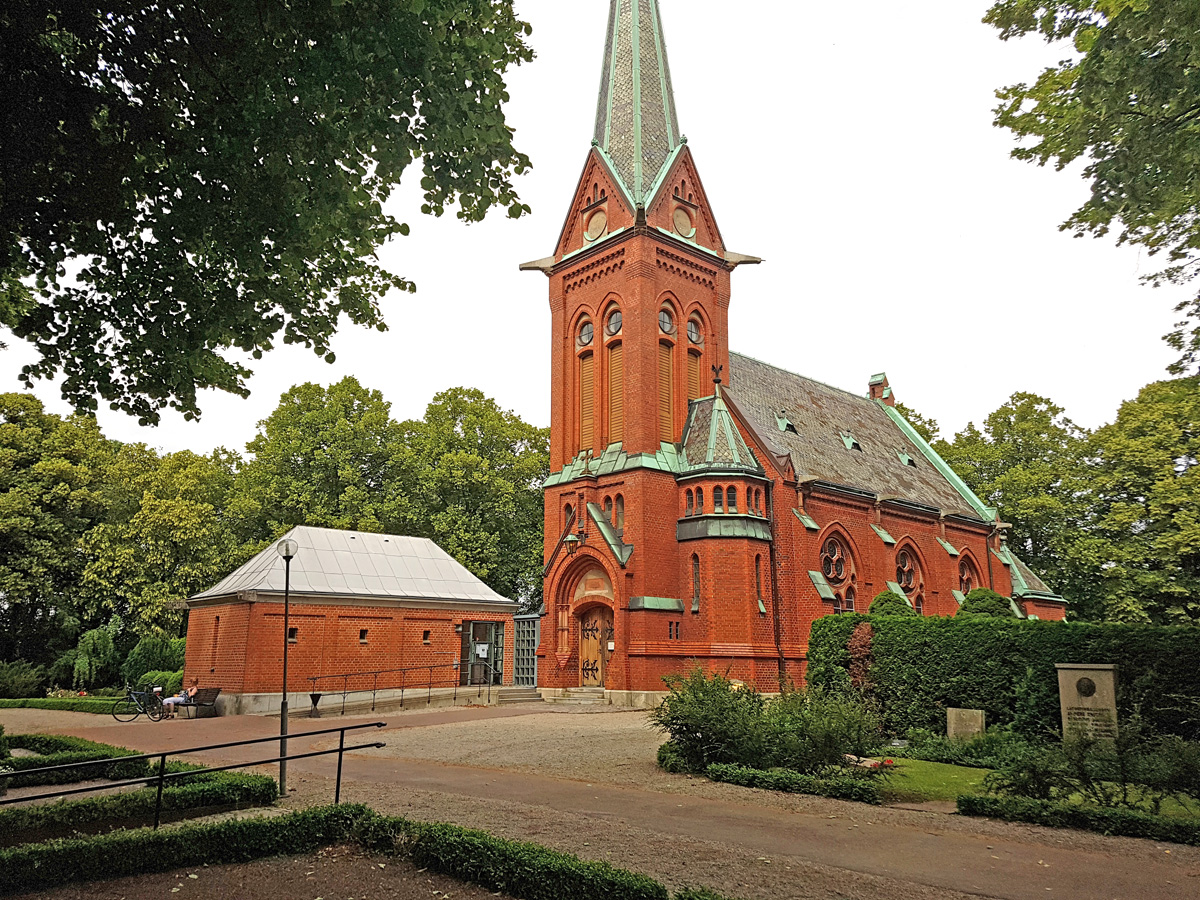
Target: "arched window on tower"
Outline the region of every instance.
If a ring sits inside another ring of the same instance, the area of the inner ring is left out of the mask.
[[[615,527],[618,533],[623,533],[625,526],[625,503],[623,495],[617,495],[615,503]]]
[[[685,513],[685,517],[691,517],[694,513],[694,492],[690,489],[686,491]]]
[[[585,452],[594,448],[594,354],[588,353],[580,359],[579,398],[579,414],[580,418],[579,435],[579,451]]]
[[[698,613],[700,609],[700,594],[701,590],[700,573],[700,563],[698,555],[693,555],[692,560],[693,594],[692,613]]]
[[[731,485],[727,490],[727,496],[726,500],[728,512],[731,514],[738,514],[737,489]]]
[[[608,408],[609,428],[608,443],[623,442],[624,416],[624,391],[623,346],[620,342],[609,347],[608,355],[609,363],[608,386]]]
[[[573,521],[574,510],[572,505],[568,503],[565,506],[564,511],[563,528],[564,530],[569,527],[573,527],[574,522]]]
[[[724,493],[723,488],[719,487],[713,488],[714,506],[714,513],[719,514],[724,513]]]
[[[665,342],[660,342],[659,349],[658,372],[658,396],[659,438],[661,442],[671,443],[675,441],[674,422],[672,344]]]
[[[702,488],[696,488],[696,500],[695,515],[703,515],[705,511],[704,493]]]
[[[612,497],[606,497],[603,504],[604,516],[611,523],[613,523],[613,515],[614,507]]]

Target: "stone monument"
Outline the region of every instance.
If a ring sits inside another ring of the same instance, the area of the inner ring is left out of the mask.
[[[1057,664],[1063,731],[1064,737],[1073,732],[1095,738],[1114,739],[1118,736],[1118,726],[1116,704],[1116,666],[1095,664]]]
[[[985,711],[974,709],[947,708],[947,735],[950,740],[965,741],[986,733]]]

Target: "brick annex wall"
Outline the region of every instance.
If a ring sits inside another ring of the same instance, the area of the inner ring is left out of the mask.
[[[311,677],[380,670],[450,664],[461,658],[462,636],[454,627],[471,621],[503,623],[504,631],[503,683],[512,684],[514,628],[512,614],[457,610],[314,604],[292,601],[289,624],[297,630],[297,639],[289,648],[289,691],[309,692]],[[201,687],[221,687],[224,693],[268,693],[281,690],[284,625],[283,603],[260,600],[201,606],[190,611],[184,683],[198,678]],[[435,670],[434,677],[450,684],[452,669]],[[410,672],[408,684],[427,683],[427,675]],[[380,676],[379,688],[399,686],[399,681],[385,685],[385,676]],[[366,643],[359,642],[361,629],[367,629]],[[327,690],[332,690],[333,680],[320,683]],[[429,643],[425,643],[424,632],[429,631]]]

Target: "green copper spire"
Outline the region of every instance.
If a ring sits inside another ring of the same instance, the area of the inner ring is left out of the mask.
[[[649,198],[645,196],[681,143],[658,0],[612,0],[594,141],[607,156],[635,203],[640,206]]]

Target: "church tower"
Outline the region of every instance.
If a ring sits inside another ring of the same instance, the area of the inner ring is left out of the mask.
[[[551,476],[545,485],[545,616],[539,653],[539,681],[544,688],[601,687],[621,691],[679,668],[671,656],[712,643],[707,617],[698,614],[703,586],[699,555],[682,544],[675,524],[685,516],[685,496],[696,497],[680,480],[688,474],[683,439],[692,401],[714,397],[714,380],[729,369],[727,329],[731,271],[739,264],[759,261],[727,252],[689,147],[679,127],[658,0],[611,0],[594,135],[553,256],[522,266],[548,276],[552,325]]]

